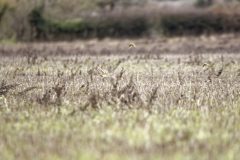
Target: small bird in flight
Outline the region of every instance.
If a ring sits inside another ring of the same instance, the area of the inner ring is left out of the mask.
[[[100,68],[97,68],[97,70],[100,76],[103,77],[107,77],[107,73]]]
[[[136,47],[136,45],[132,43],[129,44],[129,49],[133,47]]]

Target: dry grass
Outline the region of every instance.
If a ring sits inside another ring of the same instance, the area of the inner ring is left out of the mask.
[[[150,48],[143,43],[137,42],[137,48],[128,49],[128,42],[119,47],[118,51],[112,47],[115,52],[109,55],[101,54],[101,49],[94,47],[97,43],[86,49],[85,55],[79,48],[69,49],[52,44],[46,47],[39,45],[11,47],[2,46],[1,50],[0,73],[1,77],[0,94],[0,146],[1,150],[0,159],[126,159],[236,159],[240,158],[239,137],[240,124],[239,71],[240,56],[236,54],[211,54],[189,53],[176,55],[149,53]],[[99,68],[107,72],[111,76],[100,76]],[[146,52],[141,54],[138,48],[144,48]],[[128,57],[127,52],[133,52]]]

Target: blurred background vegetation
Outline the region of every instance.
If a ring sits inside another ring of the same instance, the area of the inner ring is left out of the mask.
[[[160,35],[169,36],[177,36],[226,33],[239,32],[240,28],[240,13],[239,8],[240,4],[240,0],[70,0],[0,0],[0,40],[4,41],[8,40],[13,41],[49,40],[53,41],[62,40],[69,40],[95,38],[101,39],[107,37],[116,38],[129,37],[127,38],[149,37],[153,38]]]

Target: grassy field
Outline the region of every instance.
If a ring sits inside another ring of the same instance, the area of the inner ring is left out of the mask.
[[[211,159],[228,160],[240,158],[240,78],[240,57],[238,47],[238,37],[201,37],[200,39],[194,38],[181,38],[163,39],[159,41],[143,40],[103,41],[99,42],[95,41],[65,43],[67,42],[51,43],[0,45],[0,160],[10,160],[47,159],[51,160],[70,159],[109,159],[113,160],[128,159],[142,160],[147,159]],[[137,47],[128,48],[129,42],[134,42]]]

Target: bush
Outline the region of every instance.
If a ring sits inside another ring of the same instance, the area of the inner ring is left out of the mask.
[[[32,9],[28,16],[28,21],[32,29],[21,29],[27,32],[31,32],[31,39],[44,40],[69,40],[82,38],[99,38],[99,39],[107,37],[119,38],[124,37],[136,37],[149,36],[150,30],[162,31],[163,34],[167,36],[177,36],[192,35],[211,34],[233,32],[240,32],[240,13],[232,11],[225,11],[200,9],[192,11],[185,11],[175,12],[171,11],[162,13],[155,10],[146,12],[148,14],[140,14],[135,9],[134,11],[129,9],[128,12],[112,12],[109,14],[103,14],[96,17],[74,18],[73,19],[67,18],[63,19],[57,18],[47,18],[44,15],[44,6],[39,6]],[[17,38],[22,36],[24,34],[18,34]]]
[[[212,5],[213,4],[213,0],[197,0],[195,4],[196,7],[208,7]]]
[[[173,36],[191,35],[210,34],[221,33],[232,32],[236,32],[240,31],[240,14],[231,14],[219,13],[207,12],[203,12],[201,13],[195,13],[167,14],[163,16],[161,22],[161,26],[163,30],[164,35]]]
[[[44,6],[41,6],[34,8],[29,15],[29,22],[33,29],[31,30],[35,29],[32,34],[33,37],[34,35],[34,38],[46,38],[46,34],[48,33],[48,27],[46,21],[43,17],[42,12],[44,8]]]
[[[0,5],[0,23],[1,21],[3,16],[8,9],[12,9],[14,5],[12,1],[11,0],[9,1],[5,0],[1,0]]]
[[[47,39],[51,37],[56,39],[60,36],[69,34],[69,36],[75,35],[75,37],[88,38],[95,37],[99,38],[110,37],[139,37],[147,34],[149,27],[150,27],[148,23],[147,17],[135,16],[126,17],[118,16],[109,16],[104,18],[98,19],[93,18],[85,20],[83,19],[59,20],[48,19],[42,16],[44,6],[40,6],[33,9],[29,16],[29,22],[34,29],[35,33],[33,34],[33,38],[40,39]]]
[[[1,21],[1,20],[7,8],[7,5],[6,5],[2,6],[2,8],[0,10],[0,23]]]
[[[98,21],[98,24],[97,22],[95,28],[96,30],[96,35],[98,38],[111,37],[139,37],[147,34],[147,32],[149,28],[148,23],[146,17],[134,16],[135,17],[127,17],[129,18],[123,17],[111,17]]]

